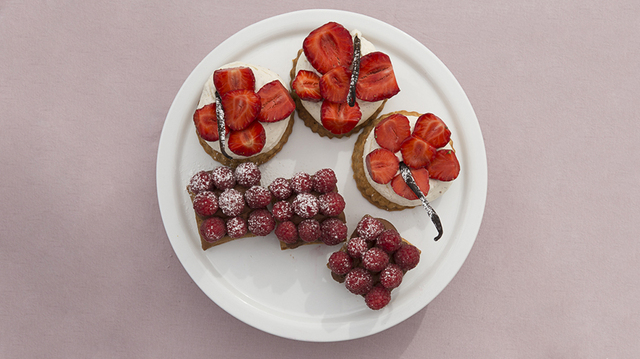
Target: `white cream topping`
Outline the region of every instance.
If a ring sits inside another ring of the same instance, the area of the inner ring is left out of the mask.
[[[390,201],[399,205],[406,206],[417,206],[421,205],[420,200],[409,200],[395,193],[390,183],[388,184],[379,184],[372,180],[366,165],[366,155],[378,148],[381,148],[375,139],[375,129],[372,129],[367,138],[364,144],[363,156],[362,160],[365,174],[367,180],[372,187],[385,198]],[[442,181],[429,178],[429,184],[430,188],[426,198],[430,202],[438,198],[448,190],[453,181]],[[409,120],[412,132],[418,118],[417,116],[406,116]],[[399,151],[395,154],[401,162],[403,160],[402,153]],[[450,142],[444,148],[452,149]]]
[[[358,124],[359,125],[366,120],[381,106],[383,101],[371,102],[363,101],[359,99],[356,99],[361,111],[362,116]],[[321,111],[322,101],[316,102],[302,100],[302,105],[307,111],[317,122],[321,124]],[[357,30],[350,31],[352,37],[358,36],[361,42],[361,55],[363,56],[376,50],[372,43],[363,38],[361,33]],[[308,60],[303,52],[302,52],[297,62],[295,71],[296,75],[300,70],[306,70],[314,72],[321,77],[323,75],[313,68],[313,67]]]
[[[277,79],[288,89],[290,87],[274,72],[258,65],[253,65],[240,62],[233,62],[222,66],[219,68],[247,67],[252,70],[255,78],[255,90],[256,92],[264,85]],[[266,142],[263,148],[258,154],[266,153],[275,147],[282,137],[291,119],[288,118],[280,121],[271,123],[261,122],[266,132]],[[205,84],[198,104],[197,108],[201,108],[206,105],[215,102],[215,87],[213,81],[213,72]],[[225,149],[227,154],[236,159],[246,158],[248,157],[235,154],[228,149],[228,142],[225,142]],[[219,141],[207,141],[210,147],[216,151],[221,152]]]

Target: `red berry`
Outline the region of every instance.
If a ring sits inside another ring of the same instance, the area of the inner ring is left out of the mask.
[[[189,187],[189,191],[196,194],[203,191],[210,191],[214,189],[214,185],[211,173],[206,171],[200,171],[194,175],[190,180]]]
[[[284,178],[280,177],[274,180],[268,187],[271,192],[275,198],[282,200],[289,198],[292,194],[292,190],[290,181]]]
[[[411,169],[418,169],[428,165],[435,156],[437,149],[433,146],[420,138],[413,135],[407,138],[402,144],[400,150],[404,161]]]
[[[353,264],[352,258],[345,252],[341,251],[337,251],[332,254],[331,255],[328,260],[328,265],[332,272],[339,275],[344,275],[350,272],[352,268]]]
[[[394,253],[395,251],[399,249],[402,243],[402,239],[400,235],[397,231],[392,229],[389,229],[384,231],[377,237],[376,242],[376,246],[380,248],[386,252],[390,254]]]
[[[202,191],[197,194],[194,198],[193,203],[193,208],[197,214],[203,217],[208,217],[213,215],[218,209],[218,200],[214,192],[208,191]]]
[[[377,285],[365,295],[365,302],[368,307],[373,310],[379,310],[386,306],[390,302],[391,298],[391,292],[387,289],[381,285]]]
[[[327,245],[335,245],[340,243],[346,240],[347,236],[347,228],[346,224],[337,218],[329,218],[324,220],[321,224],[321,235],[320,237],[321,241]]]
[[[313,190],[314,190],[320,193],[327,193],[332,191],[335,187],[337,183],[337,178],[335,173],[332,169],[328,168],[318,170],[313,177]]]
[[[394,192],[400,196],[410,200],[415,200],[419,198],[416,195],[406,183],[403,178],[401,174],[397,174],[391,182],[391,185]],[[415,169],[410,169],[410,171],[414,180],[423,194],[427,195],[430,189],[430,185],[429,180],[430,174],[425,168]]]
[[[268,210],[264,209],[257,209],[250,213],[248,219],[248,230],[257,236],[266,236],[274,230],[275,226],[275,221],[272,215]]]
[[[261,152],[266,142],[266,130],[260,122],[256,121],[248,125],[245,129],[230,132],[228,142],[229,149],[234,153],[238,155],[249,157]]]
[[[353,60],[353,41],[351,35],[348,30],[341,25],[335,22],[330,22],[323,25],[309,33],[303,42],[303,51],[312,66],[319,72],[323,74],[337,66],[342,66],[349,67]]]
[[[336,103],[346,103],[350,85],[351,72],[348,68],[341,66],[337,66],[325,73],[320,79],[319,86],[322,97],[328,101]]]
[[[219,137],[217,123],[216,110],[216,106],[215,102],[206,105],[196,110],[193,116],[193,120],[196,127],[197,132],[201,138],[207,141],[218,141]]]
[[[357,230],[358,236],[362,238],[367,241],[374,241],[377,237],[385,228],[382,222],[377,219],[370,216],[364,216],[360,221],[357,226]]]
[[[434,158],[427,167],[430,177],[442,181],[451,181],[459,176],[460,169],[460,165],[454,151],[447,149],[438,150]]]
[[[252,162],[245,162],[238,165],[235,170],[234,173],[237,183],[238,184],[246,188],[249,188],[255,185],[259,185],[261,178],[261,173],[257,165]]]
[[[245,199],[249,207],[253,209],[262,208],[266,208],[271,202],[271,195],[270,191],[266,188],[261,186],[254,186],[250,188],[245,192]]]
[[[225,124],[233,131],[240,131],[245,129],[256,120],[261,109],[261,101],[259,96],[252,90],[241,89],[237,90],[233,90],[221,95],[221,102],[224,112]]]
[[[378,148],[368,154],[365,158],[366,167],[370,177],[375,182],[381,184],[387,184],[392,180],[398,171],[399,165],[399,160],[393,152],[383,148]]]
[[[389,256],[386,252],[381,249],[377,247],[373,247],[363,254],[362,263],[364,268],[369,270],[375,273],[379,272],[385,268],[389,262]]]
[[[320,78],[315,72],[306,70],[300,70],[297,74],[292,84],[292,88],[301,100],[307,101],[318,102],[322,99],[319,86]]]
[[[419,262],[420,258],[420,252],[415,246],[407,244],[403,244],[394,254],[394,261],[403,271],[407,271],[416,267]]]
[[[260,97],[261,109],[258,116],[258,121],[270,123],[283,120],[291,115],[295,109],[296,105],[288,90],[283,85],[279,80],[274,80],[262,86],[256,94]]]
[[[234,187],[236,183],[235,177],[232,169],[225,166],[221,166],[214,169],[211,174],[213,182],[216,188],[223,190],[229,189]]]
[[[360,267],[356,267],[347,274],[345,280],[345,286],[351,293],[359,295],[365,295],[372,289],[373,285],[373,278],[370,272]]]
[[[346,103],[336,103],[324,100],[321,106],[321,121],[323,126],[332,133],[338,135],[345,134],[353,130],[361,119],[362,115],[358,102],[355,102],[354,106],[350,106]]]
[[[365,252],[369,249],[368,244],[363,238],[359,237],[353,237],[348,241],[347,246],[347,251],[351,257],[358,259],[362,257]]]
[[[282,222],[287,221],[291,219],[293,215],[293,208],[290,202],[286,201],[279,201],[273,204],[272,213],[274,217],[277,221]]]
[[[400,90],[398,86],[392,64],[389,56],[381,52],[375,51],[362,56],[360,63],[360,70],[356,86],[356,97],[361,100],[374,102],[389,98],[397,94]]]
[[[292,221],[286,221],[279,224],[275,229],[275,233],[278,239],[284,243],[291,244],[295,243],[298,239],[298,234],[296,226]]]
[[[217,91],[222,95],[227,92],[240,89],[255,90],[255,77],[252,70],[247,67],[234,67],[232,68],[225,68],[214,71],[213,78],[214,85]]]
[[[397,287],[401,284],[403,277],[403,271],[398,265],[394,264],[389,264],[384,268],[380,274],[380,282],[384,287],[388,289],[392,289]]]
[[[321,228],[320,224],[317,220],[313,219],[302,220],[298,226],[298,233],[301,240],[305,242],[311,242],[316,241],[320,238],[321,234]]]
[[[413,134],[421,138],[435,147],[438,148],[444,147],[450,140],[451,132],[443,121],[435,115],[431,113],[420,115],[414,127]]]
[[[378,123],[374,129],[375,139],[378,144],[383,148],[387,149],[394,153],[400,150],[402,142],[411,135],[411,130],[410,123],[407,117],[399,113],[395,113],[387,117]]]
[[[200,233],[207,242],[213,243],[221,239],[226,233],[226,228],[225,223],[223,219],[219,217],[212,217],[203,221],[200,229]]]
[[[313,184],[311,176],[307,173],[303,172],[298,172],[292,176],[291,181],[291,186],[292,190],[296,193],[307,193],[311,191]]]
[[[319,203],[317,198],[313,195],[309,193],[299,193],[295,198],[292,204],[294,213],[303,218],[310,218],[318,214],[319,208]]]
[[[226,190],[219,195],[218,203],[219,207],[226,216],[233,217],[238,216],[244,210],[245,202],[242,193],[232,188]]]
[[[246,221],[241,217],[232,217],[227,220],[226,225],[227,232],[230,238],[239,238],[247,234],[248,230]]]
[[[345,202],[343,196],[336,192],[330,192],[319,196],[319,208],[321,213],[326,216],[338,216],[344,210],[345,206]]]

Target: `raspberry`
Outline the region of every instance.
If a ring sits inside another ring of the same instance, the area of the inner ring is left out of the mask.
[[[359,237],[353,237],[348,241],[347,246],[347,251],[351,257],[358,259],[363,257],[362,256],[368,249],[368,244],[363,238]]]
[[[398,265],[394,264],[389,264],[384,268],[380,274],[380,282],[384,287],[388,289],[392,289],[397,287],[401,284],[403,277],[403,271]]]
[[[293,208],[290,202],[286,201],[279,201],[273,204],[272,213],[275,219],[281,222],[287,221],[291,219],[293,215]]]
[[[397,265],[404,271],[406,271],[415,268],[419,262],[420,258],[420,253],[418,249],[414,246],[409,244],[404,244],[394,253],[394,260]]]
[[[352,269],[346,276],[345,281],[345,286],[351,293],[359,295],[365,295],[372,289],[373,285],[373,278],[371,274],[366,270],[360,267]]]
[[[201,234],[206,241],[212,243],[217,241],[221,239],[226,233],[226,227],[223,219],[219,217],[212,217],[203,221],[200,230]]]
[[[235,177],[238,184],[246,188],[249,188],[255,185],[259,185],[261,178],[261,173],[257,165],[252,162],[244,162],[237,166],[234,172]]]
[[[386,252],[381,249],[377,247],[373,247],[363,254],[362,263],[365,268],[375,273],[382,271],[386,267],[389,262],[389,256]]]
[[[233,217],[228,219],[226,223],[227,232],[230,238],[239,238],[247,234],[248,229],[247,228],[247,224],[245,220],[241,217]]]
[[[229,189],[234,187],[236,182],[232,169],[225,166],[221,166],[213,169],[211,176],[212,175],[213,182],[216,187],[221,190]]]
[[[391,292],[387,289],[380,285],[376,285],[374,288],[365,295],[365,302],[368,307],[373,310],[379,310],[386,306],[390,302],[391,298]]]
[[[202,191],[195,195],[193,202],[193,208],[197,214],[203,217],[208,217],[213,215],[218,209],[218,200],[214,192],[208,191]]]
[[[350,256],[346,252],[340,251],[332,253],[328,260],[328,265],[332,272],[339,275],[344,275],[350,272],[353,266],[353,262]]]
[[[307,193],[299,193],[293,201],[292,205],[293,207],[294,213],[303,218],[310,218],[314,216],[318,213],[319,209],[319,204],[317,198],[311,194]]]
[[[344,210],[345,206],[345,202],[343,196],[336,192],[331,192],[319,196],[319,208],[321,213],[327,216],[337,216]]]
[[[364,216],[358,224],[357,227],[357,231],[358,235],[367,241],[374,241],[377,237],[384,229],[384,225],[378,220],[372,217],[368,216]]]
[[[261,208],[266,208],[271,202],[271,195],[270,191],[266,188],[261,186],[253,186],[245,192],[245,198],[246,202],[249,207],[254,209]]]
[[[298,233],[301,240],[305,242],[311,242],[315,241],[319,239],[321,234],[321,229],[320,225],[318,221],[314,219],[308,219],[302,221],[298,226]]]
[[[275,221],[272,215],[268,210],[264,209],[257,209],[249,214],[248,223],[248,227],[249,231],[258,236],[266,236],[274,230],[275,225]]]
[[[336,218],[328,218],[321,223],[321,235],[320,237],[321,241],[327,245],[335,245],[347,239],[347,227],[345,223],[340,220]]]
[[[311,176],[307,173],[303,172],[300,172],[293,175],[291,179],[291,186],[292,190],[296,193],[307,193],[311,191],[313,184]]]
[[[282,200],[289,198],[292,194],[292,190],[290,181],[284,178],[280,177],[274,180],[268,187],[271,192],[275,198]]]
[[[326,168],[318,171],[314,174],[313,179],[313,189],[320,193],[327,193],[332,191],[335,187],[337,183],[337,179],[334,171],[330,168]]]
[[[386,252],[390,254],[394,253],[395,251],[399,249],[402,243],[402,239],[398,232],[392,229],[389,229],[384,231],[377,237],[376,242],[376,246],[382,249]]]
[[[214,189],[213,179],[212,178],[211,173],[204,171],[200,171],[193,176],[190,180],[189,187],[189,192],[196,194],[203,191],[210,191]]]
[[[231,189],[227,189],[219,195],[218,203],[220,208],[224,214],[230,217],[234,217],[239,215],[244,209],[245,203],[242,193],[232,188]]]
[[[296,242],[298,238],[298,234],[296,226],[292,221],[286,221],[279,224],[275,230],[275,233],[278,239],[283,242],[288,244],[292,244]]]

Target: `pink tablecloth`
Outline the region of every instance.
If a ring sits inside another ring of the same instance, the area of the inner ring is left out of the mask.
[[[484,135],[489,169],[489,185],[484,219],[475,244],[464,266],[446,289],[424,309],[393,328],[365,338],[339,343],[307,343],[278,338],[238,321],[205,296],[177,260],[165,232],[158,207],[155,182],[156,153],[164,118],[181,84],[201,59],[226,38],[254,22],[285,12],[318,6],[307,2],[266,2],[254,1],[173,3],[161,2],[0,1],[0,193],[2,212],[0,219],[0,358],[64,357],[216,357],[220,352],[232,357],[322,358],[326,357],[541,358],[633,358],[640,354],[640,320],[638,263],[640,250],[636,203],[640,202],[638,159],[640,71],[640,4],[629,0],[607,3],[588,1],[444,2],[415,0],[397,3],[327,1],[323,7],[361,12],[402,29],[433,51],[457,77],[474,107]]]

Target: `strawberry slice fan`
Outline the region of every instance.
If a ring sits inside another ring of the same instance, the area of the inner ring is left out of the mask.
[[[399,168],[401,175],[405,182],[414,194],[418,197],[438,232],[437,236],[433,240],[437,241],[443,236],[443,228],[439,217],[426,198],[425,194],[421,191],[414,178],[409,167],[403,162],[399,162]],[[354,38],[354,45],[352,67],[352,72],[349,85],[349,90],[347,98],[347,102],[350,107],[354,107],[355,103],[356,84],[358,79],[360,67],[360,40],[357,34]]]

